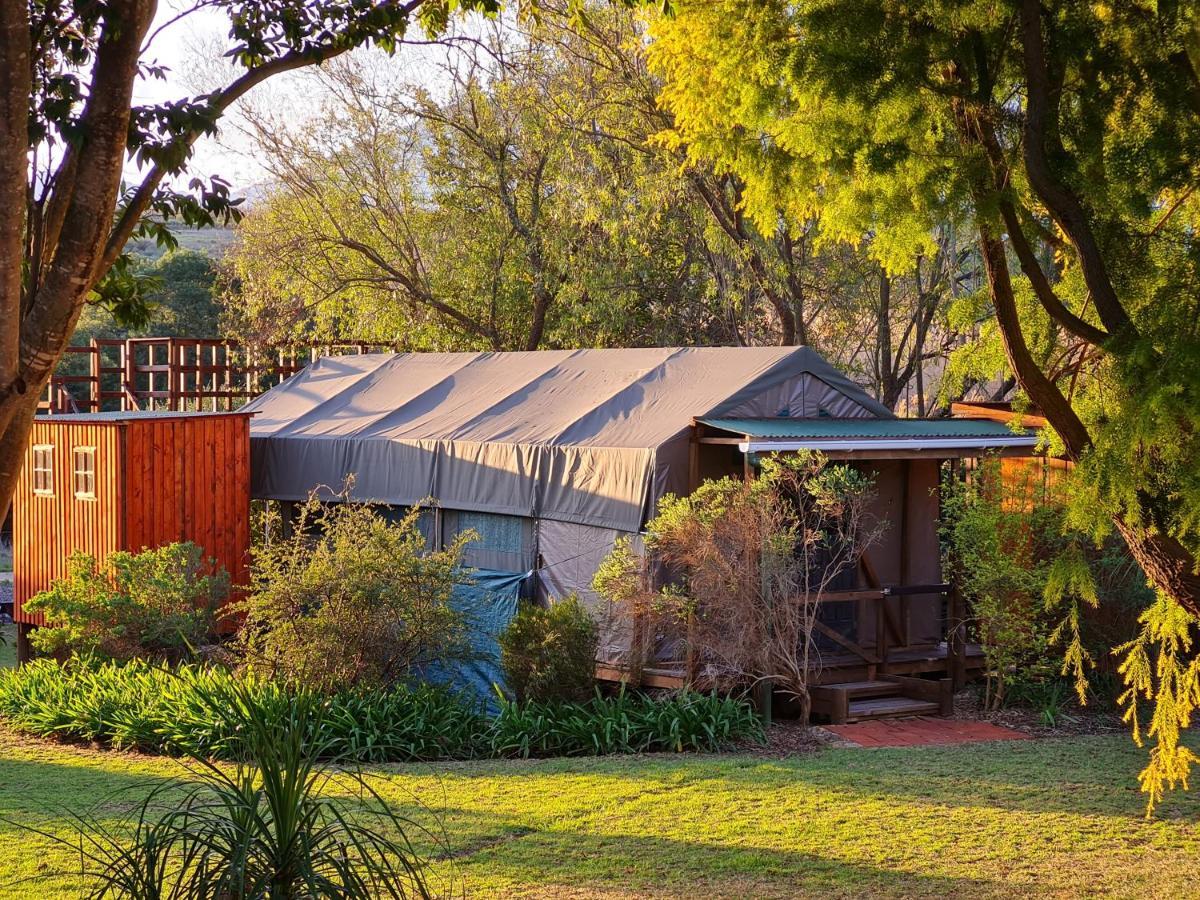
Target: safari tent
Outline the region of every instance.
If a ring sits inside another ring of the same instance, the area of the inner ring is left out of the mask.
[[[812,447],[871,469],[878,483],[878,515],[889,522],[889,539],[873,548],[840,606],[844,614],[830,617],[831,665],[871,676],[882,671],[935,672],[947,666],[947,597],[937,544],[938,474],[942,461],[989,452],[1030,454],[1035,440],[994,422],[901,420],[808,347],[674,348],[471,353],[401,353],[324,358],[251,402],[251,496],[294,503],[316,490],[333,500],[350,478],[350,499],[403,509],[424,504],[423,527],[432,545],[469,528],[479,533],[466,562],[487,572],[519,575],[527,594],[547,601],[573,592],[595,606],[591,577],[618,537],[638,534],[665,492],[687,493],[704,478],[752,472],[761,455]],[[601,647],[601,673],[620,677],[625,646],[614,631]],[[670,685],[686,678],[675,659],[646,674]]]

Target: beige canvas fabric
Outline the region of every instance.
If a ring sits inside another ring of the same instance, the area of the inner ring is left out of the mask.
[[[252,491],[255,497],[299,501],[321,486],[335,491],[352,475],[354,498],[407,506],[431,497],[447,508],[519,515],[636,532],[662,492],[686,490],[689,429],[694,418],[704,416],[837,416],[888,417],[892,414],[806,346],[762,348],[668,348],[481,353],[381,354],[323,358],[251,403]]]

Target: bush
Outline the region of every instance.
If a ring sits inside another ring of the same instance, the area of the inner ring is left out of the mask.
[[[551,701],[584,702],[594,691],[595,661],[598,639],[597,626],[584,606],[572,595],[547,607],[525,604],[500,636],[501,661],[508,683],[519,701]]]
[[[1034,706],[1048,719],[1054,719],[1062,702],[1061,679],[1073,676],[1081,701],[1088,696],[1087,674],[1097,668],[1101,675],[1112,673],[1111,648],[1135,637],[1139,616],[1153,598],[1139,569],[1120,540],[1111,539],[1098,546],[1068,527],[1064,506],[1055,502],[1031,503],[1029,498],[1037,494],[1019,481],[1005,477],[996,459],[985,461],[966,483],[949,478],[942,487],[943,518],[941,528],[949,565],[970,604],[973,631],[984,651],[987,663],[986,705],[996,707],[1011,703]]]
[[[623,691],[611,699],[596,695],[587,703],[504,703],[489,732],[490,753],[498,757],[544,757],[659,752],[717,752],[741,741],[763,740],[762,726],[755,710],[743,700],[684,691],[659,700]]]
[[[187,541],[133,554],[125,551],[112,552],[103,564],[89,554],[75,553],[69,560],[67,578],[56,580],[49,589],[31,598],[25,610],[43,615],[48,626],[34,630],[30,639],[37,650],[47,653],[93,653],[118,660],[145,657],[176,662],[214,639],[215,613],[230,591],[228,573],[204,559],[202,548]]]
[[[473,535],[464,535],[443,551],[427,552],[416,509],[396,523],[390,523],[366,505],[346,503],[325,506],[313,500],[303,507],[291,533],[253,550],[251,594],[237,608],[246,616],[240,639],[245,656],[253,664],[292,681],[330,692],[356,686],[389,686],[419,673],[428,665],[468,654],[465,623],[450,601],[455,584],[463,578],[460,562],[462,547]]]
[[[686,498],[667,494],[658,503],[658,514],[645,526],[645,553],[636,553],[627,538],[620,540],[598,569],[592,585],[633,633],[628,663],[635,674],[667,644],[682,648],[691,673],[700,684],[769,683],[798,700],[805,722],[810,707],[809,679],[820,666],[820,651],[815,639],[823,595],[850,579],[864,550],[878,539],[884,526],[871,512],[875,493],[872,477],[848,465],[832,463],[821,454],[804,452],[782,457],[763,458],[759,478],[707,480]]]
[[[647,752],[718,751],[738,741],[762,739],[761,727],[752,708],[744,701],[684,692],[661,699],[623,693],[613,698],[594,697],[586,703],[502,703],[499,716],[489,719],[479,703],[441,688],[422,685],[384,690],[348,690],[325,696],[320,728],[307,738],[327,758],[368,762],[393,762]],[[138,661],[121,664],[76,658],[64,664],[42,659],[19,669],[0,670],[0,717],[12,727],[34,735],[86,741],[147,752],[237,760],[240,722],[247,714],[282,717],[307,690],[251,674],[239,676],[220,668],[186,665],[169,669]],[[237,691],[242,705],[215,712],[207,697]]]

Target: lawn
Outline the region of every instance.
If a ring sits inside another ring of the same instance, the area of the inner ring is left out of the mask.
[[[374,785],[402,809],[425,823],[440,819],[449,847],[439,852],[439,869],[453,869],[471,897],[792,897],[796,896],[973,897],[1026,895],[1179,897],[1191,894],[1200,876],[1200,799],[1183,793],[1170,796],[1154,821],[1145,821],[1135,778],[1144,756],[1122,735],[900,750],[834,749],[784,760],[753,756],[655,757],[397,766],[374,769]],[[170,760],[49,745],[0,732],[0,816],[70,835],[67,812],[90,810],[102,819],[128,807],[130,797],[180,769]],[[0,856],[0,894],[6,898],[72,896],[78,885],[70,877],[17,885],[12,881],[32,874],[71,870],[69,852],[0,824],[8,851]]]

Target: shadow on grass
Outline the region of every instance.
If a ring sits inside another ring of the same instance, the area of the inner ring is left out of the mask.
[[[503,894],[561,887],[584,895],[637,892],[664,898],[759,896],[786,896],[813,893],[847,896],[866,893],[876,896],[992,896],[1004,894],[1004,885],[983,879],[920,874],[857,861],[849,862],[812,853],[753,846],[754,834],[730,841],[689,840],[642,834],[600,833],[573,826],[548,828],[534,812],[528,817],[453,806],[420,808],[415,799],[392,798],[399,810],[437,831],[440,821],[448,846],[436,848],[415,834],[419,852],[431,855],[436,866],[453,866],[462,877]],[[9,821],[0,823],[0,834],[41,859],[10,859],[0,866],[0,889],[34,873],[37,879],[24,885],[50,884],[78,874],[78,860],[68,848],[20,831],[20,823],[71,838],[76,834],[70,813],[83,814],[119,831],[142,797],[186,770],[167,761],[162,775],[117,771],[102,764],[137,761],[114,753],[97,764],[81,765],[55,761],[0,760],[0,815]]]
[[[1147,762],[1148,748],[1138,748],[1126,734],[932,747],[885,749],[837,749],[780,759],[751,756],[698,756],[600,757],[548,760],[458,763],[440,768],[449,779],[493,778],[501,774],[514,780],[588,777],[636,782],[648,791],[668,790],[710,782],[737,789],[830,792],[863,799],[886,798],[964,808],[991,808],[1023,812],[1113,816],[1140,820],[1145,815],[1145,796],[1139,791],[1137,775]],[[1164,805],[1178,815],[1200,818],[1200,795],[1181,791],[1169,794]],[[392,773],[419,775],[419,766],[386,766]],[[1200,747],[1200,735],[1187,742]]]
[[[715,843],[643,834],[599,833],[571,828],[537,829],[518,819],[471,809],[442,809],[453,830],[451,854],[460,874],[470,886],[473,877],[507,884],[513,890],[538,886],[557,896],[548,886],[635,893],[658,898],[805,896],[990,897],[1011,895],[1011,885],[1001,881],[920,873],[814,853],[753,846],[754,834],[745,834],[745,843]],[[475,832],[475,837],[463,841],[463,833]]]

